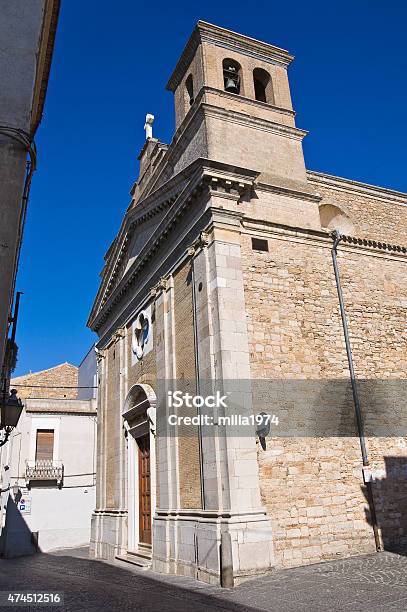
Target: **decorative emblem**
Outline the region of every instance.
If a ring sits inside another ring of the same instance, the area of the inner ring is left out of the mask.
[[[145,347],[149,340],[150,335],[151,323],[149,316],[145,312],[141,312],[138,316],[136,323],[134,327],[132,342],[132,348],[133,352],[139,360],[143,357]]]

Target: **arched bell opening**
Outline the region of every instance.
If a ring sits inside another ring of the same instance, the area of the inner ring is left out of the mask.
[[[253,82],[256,100],[270,104],[274,104],[274,97],[271,77],[269,73],[265,70],[261,68],[255,68],[253,72]]]
[[[222,64],[223,72],[224,90],[229,93],[232,93],[238,95],[243,95],[242,70],[240,64],[236,61],[232,59],[224,59]]]
[[[185,82],[185,100],[186,112],[188,112],[189,107],[193,104],[194,100],[194,88],[193,77],[191,73],[187,78]]]

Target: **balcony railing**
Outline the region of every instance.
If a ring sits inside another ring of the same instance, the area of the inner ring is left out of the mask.
[[[62,484],[63,479],[64,467],[62,461],[58,460],[38,460],[34,461],[26,460],[26,480],[29,484],[32,481],[56,481],[59,486]]]

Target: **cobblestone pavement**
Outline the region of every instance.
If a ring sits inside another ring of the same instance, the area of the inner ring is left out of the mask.
[[[234,589],[223,589],[206,585],[195,580],[140,571],[129,565],[115,565],[89,559],[86,550],[76,550],[0,561],[0,590],[25,591],[63,591],[65,595],[64,611],[118,611],[135,610],[168,612],[187,611],[197,612],[231,610],[237,612],[260,610],[283,612],[355,611],[386,612],[407,610],[407,558],[399,555],[384,553],[275,572],[268,576],[248,581]],[[52,608],[38,607],[18,609],[52,610]],[[2,610],[11,610],[2,606]]]

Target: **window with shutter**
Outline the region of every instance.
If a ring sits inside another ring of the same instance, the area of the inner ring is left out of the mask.
[[[53,460],[54,436],[54,430],[38,429],[36,439],[36,461],[41,460]]]

